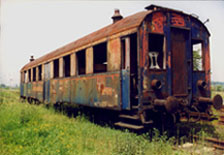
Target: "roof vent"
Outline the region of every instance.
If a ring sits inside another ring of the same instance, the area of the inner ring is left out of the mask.
[[[31,55],[30,59],[30,63],[31,62],[35,60],[33,55],[32,57]]]
[[[115,23],[123,18],[123,16],[121,16],[120,11],[119,9],[115,9],[114,14],[111,18],[113,19],[113,23]]]
[[[145,9],[154,11],[164,9],[164,7],[159,6],[155,5],[151,4],[153,5],[150,5],[146,7],[145,8]]]

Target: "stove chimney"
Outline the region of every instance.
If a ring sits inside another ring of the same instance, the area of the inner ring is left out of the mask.
[[[33,55],[32,57],[31,55],[30,59],[30,63],[31,62],[35,60]]]
[[[115,9],[114,14],[111,18],[113,19],[113,23],[115,23],[123,18],[123,16],[121,16],[120,11],[119,9]]]

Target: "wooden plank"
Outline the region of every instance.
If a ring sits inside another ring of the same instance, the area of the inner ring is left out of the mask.
[[[137,115],[128,115],[123,114],[119,115],[120,118],[124,118],[136,120],[139,120],[139,116]]]
[[[145,127],[141,125],[139,125],[139,126],[131,124],[129,124],[121,122],[114,123],[116,124],[114,125],[118,126],[131,129],[138,130],[142,129]]]

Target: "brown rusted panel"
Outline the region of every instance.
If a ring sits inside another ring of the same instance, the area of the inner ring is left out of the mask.
[[[61,79],[51,80],[51,95],[52,99],[51,97],[51,102],[55,103],[56,102],[70,102],[70,97],[71,87],[70,78],[63,78]]]
[[[32,97],[35,98],[37,97],[37,82],[32,82]]]
[[[91,47],[89,48],[87,48],[85,54],[86,52],[86,74],[91,73],[93,73],[93,48]]]
[[[70,93],[71,87],[70,78],[65,78],[63,81],[64,85],[63,100],[64,101],[70,103]]]
[[[150,27],[151,31],[151,32],[160,33],[164,33],[164,25],[166,21],[166,16],[161,12],[156,12],[152,14],[151,29]]]
[[[38,81],[36,86],[37,98],[38,100],[42,102],[43,100],[43,81]]]
[[[174,95],[187,94],[187,76],[188,78],[187,72],[186,53],[186,41],[188,38],[188,31],[184,31],[180,29],[173,28],[172,30],[171,28],[171,41],[172,63],[172,91]]]
[[[109,74],[107,73],[95,74],[91,76],[80,77],[72,78],[71,83],[71,102],[73,103],[87,105],[91,106],[108,108],[115,109],[119,109],[120,107],[120,72],[116,72],[116,73]]]
[[[185,25],[185,21],[183,16],[179,14],[175,13],[171,13],[171,19],[170,23],[174,26],[184,27]]]
[[[139,37],[138,44],[138,52],[139,58],[138,59],[139,63],[138,61],[140,67],[143,67],[142,56],[143,52],[142,43],[143,36],[142,38],[143,34],[143,29],[141,28],[139,28],[138,39]]]
[[[29,82],[27,84],[27,97],[32,97],[32,84],[33,83]]]
[[[140,67],[144,67],[145,64],[146,66],[147,61],[148,45],[148,36],[147,27],[147,23],[145,22],[143,22],[143,24],[139,31],[140,35],[140,43],[139,56],[140,59],[139,60],[140,62],[139,63]]]
[[[121,61],[121,43],[120,38],[115,38],[117,39],[109,40],[107,46],[108,65],[108,71],[115,71],[120,69]]]
[[[210,66],[210,54],[209,45],[209,41],[207,38],[207,43],[204,48],[203,50],[204,52],[204,61],[205,59],[204,63],[205,75],[205,80],[207,84],[207,89],[208,91],[211,90],[211,83],[210,79],[211,81],[211,77],[210,73],[211,75]],[[209,94],[210,97],[211,94]],[[212,92],[208,92],[210,93]]]
[[[52,103],[56,103],[57,101],[57,95],[58,87],[57,89],[58,80],[56,79],[52,79],[50,82],[50,102]]]

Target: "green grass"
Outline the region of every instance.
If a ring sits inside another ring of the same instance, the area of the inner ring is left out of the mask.
[[[100,126],[90,122],[85,116],[79,116],[75,118],[70,118],[62,113],[57,112],[52,108],[48,108],[44,105],[33,105],[26,102],[21,102],[19,99],[19,90],[12,90],[0,89],[0,155],[23,154],[48,154],[52,155],[59,154],[65,155],[84,154],[120,155],[151,154],[159,155],[182,154],[192,154],[192,150],[188,150],[177,147],[177,144],[173,144],[177,141],[173,138],[168,138],[165,134],[160,136],[157,130],[153,131],[154,136],[150,138],[147,134],[139,135],[126,131],[122,131]]]
[[[1,89],[0,94],[0,153],[5,155],[10,154],[72,154],[129,154],[172,154],[175,152],[172,148],[172,142],[165,136],[160,137],[157,133],[150,143],[148,136],[144,135],[139,136],[133,133],[126,131],[125,132],[107,127],[102,127],[88,121],[85,117],[81,116],[74,118],[69,118],[51,108],[47,108],[43,105],[31,105],[25,102],[23,103],[18,100],[18,91],[13,91]]]

